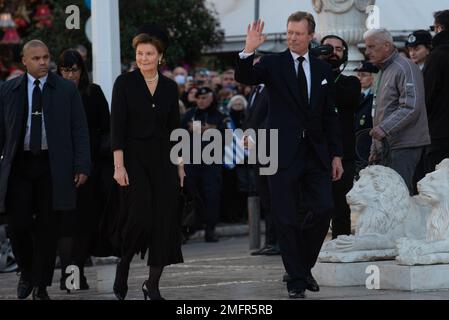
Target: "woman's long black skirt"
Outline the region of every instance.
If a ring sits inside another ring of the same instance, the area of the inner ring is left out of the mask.
[[[114,225],[114,244],[120,248],[120,254],[122,258],[131,260],[135,254],[140,253],[143,259],[148,250],[148,266],[164,266],[183,262],[181,248],[182,240],[180,212],[178,207],[179,203],[180,191],[177,167],[171,163],[169,158],[170,150],[170,144],[160,139],[148,139],[146,140],[128,140],[124,152],[124,164],[127,171],[130,185],[126,187],[119,187],[120,206]]]

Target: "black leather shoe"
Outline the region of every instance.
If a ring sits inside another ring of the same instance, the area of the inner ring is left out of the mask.
[[[274,255],[278,255],[280,254],[280,250],[275,246],[271,245],[268,245],[258,250],[251,253],[251,255],[265,255],[269,256]]]
[[[210,232],[205,234],[205,242],[217,242],[219,241],[219,237],[214,233],[216,232]]]
[[[287,273],[286,272],[283,276],[283,277],[282,281],[285,282],[289,282],[291,279],[290,275]]]
[[[51,300],[48,294],[46,287],[42,288],[38,287],[34,287],[32,292],[32,296],[33,300]]]
[[[313,277],[314,276],[308,276],[306,279],[307,286],[306,289],[313,292],[319,292],[320,290],[320,288],[317,282]]]
[[[268,250],[267,249],[267,247],[264,247],[260,249],[255,251],[251,252],[251,255],[255,256],[256,255],[264,255],[264,251]]]
[[[262,252],[263,255],[269,256],[276,255],[280,255],[280,250],[275,246],[268,246],[267,249]]]
[[[24,276],[22,275],[21,274],[18,284],[17,291],[17,295],[18,299],[25,299],[32,293],[33,289],[33,287],[30,281],[26,280]]]
[[[289,298],[294,299],[303,299],[306,297],[305,293],[305,289],[292,289],[288,291],[289,297]]]

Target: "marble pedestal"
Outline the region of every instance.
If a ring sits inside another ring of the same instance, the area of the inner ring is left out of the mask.
[[[366,272],[368,267],[373,265],[379,267],[379,285],[381,290],[427,291],[434,290],[449,290],[449,264],[413,266],[409,266],[399,265],[392,259],[387,261],[356,262],[352,263],[317,263],[313,269],[312,274],[320,285],[325,286],[337,287],[344,286],[365,286],[367,278],[372,274]]]
[[[386,261],[355,262],[349,263],[322,263],[318,262],[312,270],[312,274],[319,284],[323,286],[330,286],[334,287],[347,286],[366,286],[366,280],[370,275],[370,273],[366,273],[367,268],[374,265],[379,267],[380,270],[382,266],[395,263],[391,260]]]
[[[400,290],[415,291],[438,290],[449,290],[449,264],[412,266],[405,266],[394,263],[379,265],[380,277],[380,289],[387,289]]]
[[[96,271],[96,284],[97,290],[102,291],[110,291],[112,292],[113,285],[115,277],[116,265],[106,265]]]

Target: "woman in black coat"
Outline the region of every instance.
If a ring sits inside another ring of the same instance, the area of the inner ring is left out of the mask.
[[[171,132],[179,127],[179,119],[178,88],[175,82],[161,74],[158,70],[166,44],[160,36],[143,33],[133,38],[133,46],[136,51],[136,62],[138,67],[135,71],[119,76],[114,84],[111,114],[111,137],[115,171],[114,178],[120,187],[123,205],[118,216],[117,228],[114,234],[114,243],[120,246],[120,261],[117,267],[113,290],[119,300],[125,299],[128,290],[127,281],[130,263],[135,253],[140,253],[143,259],[149,249],[148,263],[150,267],[149,278],[141,285],[145,299],[162,300],[159,290],[159,282],[164,266],[183,262],[181,247],[181,227],[178,209],[179,186],[183,184],[184,172],[182,164],[177,167],[170,159],[171,142],[170,137]]]
[[[110,152],[110,120],[108,103],[99,85],[89,83],[87,68],[80,54],[75,50],[70,49],[64,51],[59,57],[57,73],[63,77],[76,83],[81,94],[88,125],[92,166],[91,174],[87,182],[77,190],[77,209],[73,212],[67,212],[62,216],[61,237],[59,244],[59,254],[61,261],[61,279],[60,286],[61,290],[67,290],[65,282],[67,276],[65,272],[67,266],[73,264],[77,265],[80,271],[80,289],[89,289],[84,273],[84,264],[90,253],[94,253],[91,249],[98,246],[94,243],[105,202],[108,187],[106,185],[108,180],[104,179],[105,174],[111,175],[112,171],[112,158]]]

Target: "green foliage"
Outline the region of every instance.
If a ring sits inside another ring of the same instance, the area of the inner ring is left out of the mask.
[[[170,45],[166,54],[166,61],[169,66],[173,67],[181,63],[193,64],[200,59],[202,50],[215,46],[221,43],[223,39],[223,35],[219,28],[219,23],[214,12],[211,12],[205,5],[204,0],[138,0],[134,1],[120,1],[120,12],[121,46],[122,56],[130,59],[134,59],[134,54],[131,44],[131,40],[136,34],[138,27],[145,23],[154,23],[159,25],[167,30],[170,40]]]
[[[194,64],[200,59],[202,50],[215,46],[221,43],[223,39],[223,35],[219,28],[219,23],[214,13],[207,8],[204,0],[135,0],[129,1],[119,0],[120,12],[120,32],[122,61],[134,61],[134,52],[131,45],[132,39],[136,34],[137,29],[144,23],[155,23],[165,28],[169,34],[170,45],[165,56],[168,66],[173,67],[181,63]],[[53,55],[57,55],[64,49],[80,44],[90,48],[91,46],[85,34],[85,23],[91,12],[86,8],[83,0],[48,0],[47,3],[51,4],[54,17],[53,27],[41,29],[33,28],[29,34],[25,37],[24,41],[36,38],[40,39],[47,43]],[[81,30],[68,30],[65,26],[65,21],[68,15],[64,13],[66,6],[75,4],[80,8],[81,18]],[[105,34],[109,31],[105,30]]]
[[[85,34],[85,24],[91,12],[85,7],[83,0],[50,0],[45,2],[50,5],[52,9],[53,21],[52,27],[48,27],[40,29],[34,26],[29,28],[29,33],[23,38],[24,42],[33,39],[39,39],[45,42],[48,46],[53,57],[57,58],[60,53],[65,49],[81,44],[90,50],[91,45]],[[66,20],[69,15],[65,13],[65,8],[70,5],[77,5],[80,10],[80,29],[72,29],[70,30],[66,28]]]

